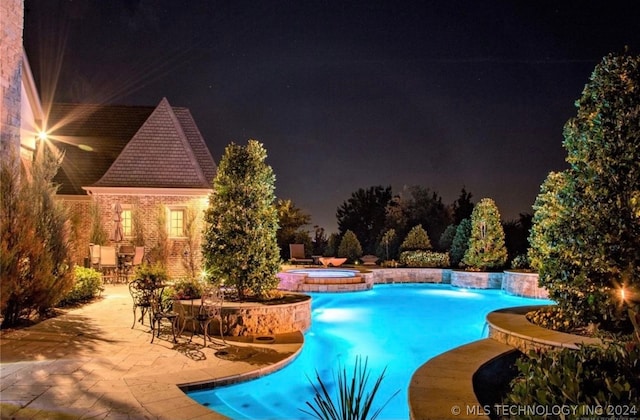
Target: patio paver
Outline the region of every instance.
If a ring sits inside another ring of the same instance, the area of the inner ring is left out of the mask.
[[[131,298],[125,285],[108,285],[100,300],[78,308],[67,310],[64,314],[24,329],[3,331],[0,337],[0,417],[16,419],[88,419],[221,419],[225,417],[198,404],[183,393],[178,385],[197,384],[218,381],[237,381],[266,374],[280,368],[296,357],[302,347],[304,339],[301,333],[277,335],[273,344],[260,344],[226,340],[233,346],[264,349],[241,362],[219,359],[214,354],[220,347],[213,345],[203,349],[200,337],[196,336],[190,345],[184,337],[174,346],[167,331],[150,345],[149,326],[137,323],[134,329],[130,329],[133,316]]]

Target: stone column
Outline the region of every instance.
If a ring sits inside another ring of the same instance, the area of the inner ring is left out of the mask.
[[[1,93],[0,102],[0,156],[4,159],[10,149],[14,148],[17,157],[20,147],[21,105],[21,87],[22,73],[24,10],[23,0],[1,0],[0,5],[0,89]]]

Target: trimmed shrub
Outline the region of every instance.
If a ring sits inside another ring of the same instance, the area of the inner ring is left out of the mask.
[[[449,253],[427,251],[429,250],[417,250],[413,251],[405,251],[400,254],[400,264],[409,267],[438,268],[443,268],[451,266],[450,265]]]
[[[176,280],[173,286],[167,289],[169,297],[175,299],[196,299],[201,297],[203,289],[202,284],[198,281],[194,279],[186,278]]]
[[[531,351],[528,356],[523,356],[516,363],[520,374],[512,381],[512,390],[506,397],[504,404],[522,407],[540,405],[550,407],[575,406],[577,418],[588,414],[585,410],[597,406],[626,408],[631,411],[616,413],[605,413],[607,418],[613,415],[617,417],[637,417],[640,404],[639,392],[640,388],[640,347],[635,343],[610,343],[604,347],[581,345],[578,350],[568,349],[552,350],[541,352]],[[517,418],[541,418],[537,415]]]
[[[79,266],[75,266],[74,271],[74,284],[72,289],[68,294],[63,297],[58,306],[63,306],[88,301],[98,296],[103,291],[103,285],[101,273],[91,268],[86,268]]]
[[[168,276],[166,270],[164,266],[160,264],[142,264],[136,268],[134,272],[134,279],[138,280],[139,279],[143,280],[150,286],[164,283],[168,280]]]
[[[347,230],[342,239],[339,246],[338,251],[338,257],[342,257],[346,258],[350,262],[355,262],[363,253],[361,245],[359,241],[354,232]]]
[[[521,270],[527,270],[531,271],[531,268],[529,259],[527,255],[525,254],[521,254],[519,255],[518,255],[513,259],[511,263],[511,267],[512,269]]]
[[[400,251],[424,250],[428,250],[432,248],[427,232],[423,229],[421,224],[420,224],[413,227],[409,232],[402,243],[400,247]]]

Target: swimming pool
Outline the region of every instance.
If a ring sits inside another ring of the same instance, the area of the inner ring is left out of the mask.
[[[367,357],[371,371],[371,383],[387,367],[386,377],[382,383],[373,407],[377,407],[397,390],[401,390],[382,411],[380,419],[408,419],[407,391],[409,382],[415,370],[429,359],[448,350],[479,339],[485,334],[485,317],[488,312],[504,307],[551,303],[547,300],[524,298],[505,294],[499,290],[467,290],[453,288],[447,285],[425,284],[396,284],[392,285],[377,285],[371,290],[355,294],[351,293],[313,294],[312,313],[312,328],[306,333],[303,350],[293,363],[279,371],[264,377],[240,384],[187,393],[194,400],[234,419],[256,419],[271,418],[286,419],[309,418],[298,409],[306,409],[305,402],[313,400],[313,390],[306,377],[315,378],[316,368],[323,380],[333,383],[333,374],[339,366],[347,366],[350,375],[356,356]]]

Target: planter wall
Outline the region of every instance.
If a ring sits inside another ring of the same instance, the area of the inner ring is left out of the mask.
[[[512,271],[504,271],[504,274],[502,284],[502,289],[507,293],[513,295],[525,297],[546,299],[549,295],[546,289],[538,286],[538,274],[536,273]]]
[[[304,332],[311,327],[311,297],[303,294],[295,294],[301,299],[295,302],[282,304],[242,303],[225,302],[222,311],[225,329],[224,336],[249,336],[272,335],[298,331]],[[209,335],[214,336],[219,335],[219,323],[215,319],[209,326]],[[199,299],[190,307],[191,301],[182,301],[185,309],[197,312],[200,306]],[[187,323],[187,328],[191,327]]]
[[[482,289],[500,289],[502,285],[503,273],[501,272],[481,272],[467,271],[453,270],[451,273],[451,285],[456,287]]]

